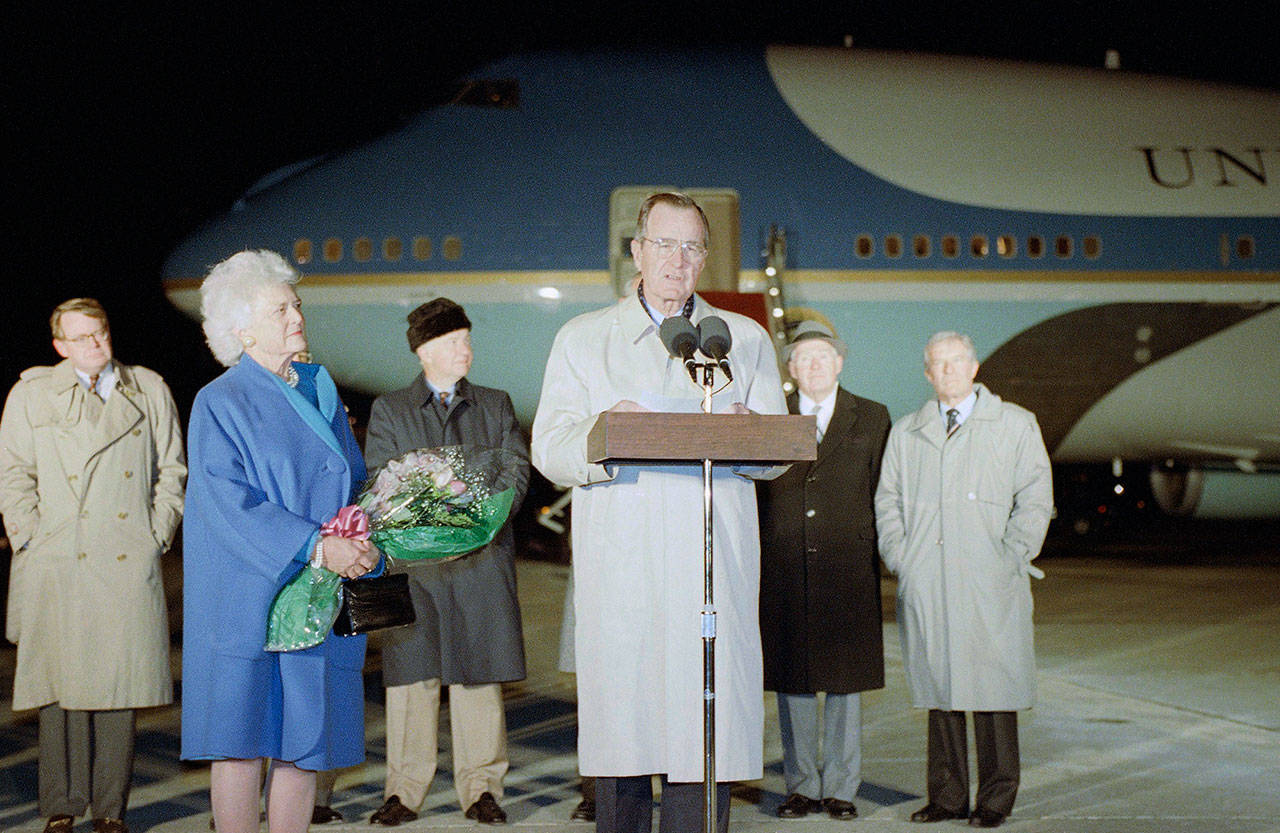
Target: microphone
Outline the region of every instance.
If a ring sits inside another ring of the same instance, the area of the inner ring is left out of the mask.
[[[709,316],[701,320],[698,326],[698,333],[701,351],[709,358],[717,363],[729,381],[733,380],[727,359],[727,355],[732,345],[732,337],[726,322],[717,316]]]
[[[697,383],[697,375],[694,359],[694,353],[698,346],[698,332],[687,318],[681,314],[665,318],[659,329],[659,337],[671,356],[683,360],[685,366],[694,382]]]

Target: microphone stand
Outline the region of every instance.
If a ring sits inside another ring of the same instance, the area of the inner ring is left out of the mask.
[[[715,665],[716,612],[714,604],[713,554],[712,461],[705,457],[702,461],[703,485],[704,560],[704,604],[701,611],[701,631],[703,643],[703,733],[704,755],[704,833],[716,833],[717,807],[715,765]],[[712,413],[715,362],[702,363],[703,377],[701,386],[703,390],[702,411],[707,414]]]

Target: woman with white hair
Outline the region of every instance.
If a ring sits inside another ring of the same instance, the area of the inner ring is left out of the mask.
[[[190,469],[184,540],[184,635],[182,705],[182,759],[211,761],[211,800],[217,830],[250,833],[259,830],[260,768],[264,758],[272,762],[267,780],[268,828],[275,833],[305,831],[311,818],[316,771],[355,765],[364,759],[362,668],[366,638],[333,636],[313,648],[281,654],[263,650],[269,610],[276,593],[308,563],[325,567],[346,578],[363,577],[377,565],[380,553],[367,542],[320,534],[321,526],[352,500],[365,478],[364,463],[333,381],[323,367],[293,360],[307,345],[299,298],[292,287],[300,277],[278,253],[246,250],[213,267],[201,286],[205,336],[214,356],[229,369],[199,391],[193,405],[188,436]]]

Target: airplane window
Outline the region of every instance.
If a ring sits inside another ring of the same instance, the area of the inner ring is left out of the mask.
[[[1059,258],[1065,259],[1072,257],[1073,245],[1073,241],[1071,237],[1067,235],[1058,235],[1055,240],[1055,255]]]
[[[1027,239],[1027,254],[1030,258],[1037,259],[1043,256],[1045,251],[1044,240],[1040,235],[1030,235]]]
[[[462,252],[462,243],[459,237],[453,236],[444,237],[442,248],[442,252],[445,259],[453,261],[460,259]]]
[[[330,262],[336,262],[341,260],[343,256],[343,244],[340,238],[327,238],[323,244],[322,254],[325,261]]]
[[[892,234],[886,236],[884,242],[884,247],[885,255],[890,258],[899,258],[902,254],[902,238],[898,235]]]
[[[913,236],[913,252],[916,258],[926,258],[930,256],[931,252],[931,241],[928,235],[921,234]]]
[[[432,253],[432,244],[430,238],[423,236],[419,236],[414,238],[412,245],[413,255],[414,259],[420,261],[430,260]]]
[[[862,234],[857,237],[855,244],[855,250],[858,257],[863,258],[868,258],[874,255],[874,244],[870,235]]]
[[[372,241],[367,237],[358,237],[353,243],[353,257],[358,262],[366,262],[372,258]]]
[[[943,255],[948,258],[954,258],[958,256],[959,252],[959,243],[958,238],[954,235],[945,235],[941,242]]]
[[[1016,239],[1011,235],[999,235],[996,240],[997,253],[1002,257],[1007,258],[1011,258],[1015,256],[1017,251]]]
[[[1245,235],[1238,238],[1236,242],[1236,248],[1237,256],[1242,259],[1249,259],[1254,257],[1255,251],[1254,239],[1250,236]]]
[[[403,244],[399,237],[386,237],[382,243],[382,255],[384,260],[391,261],[399,261],[403,255]]]
[[[975,235],[971,238],[970,245],[970,251],[973,257],[978,258],[984,258],[988,256],[989,252],[989,245],[988,240],[985,235]]]
[[[1083,253],[1086,258],[1095,259],[1099,257],[1101,253],[1101,241],[1099,237],[1095,235],[1086,235],[1083,240]]]
[[[293,248],[293,257],[295,262],[299,264],[306,264],[311,262],[313,255],[313,249],[311,239],[302,238],[295,241]]]

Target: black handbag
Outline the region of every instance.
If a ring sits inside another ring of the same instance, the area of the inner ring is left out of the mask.
[[[394,573],[372,578],[360,579],[344,582],[342,586],[343,601],[333,628],[334,633],[341,636],[350,636],[388,628],[402,627],[413,623],[416,617],[406,573]]]

